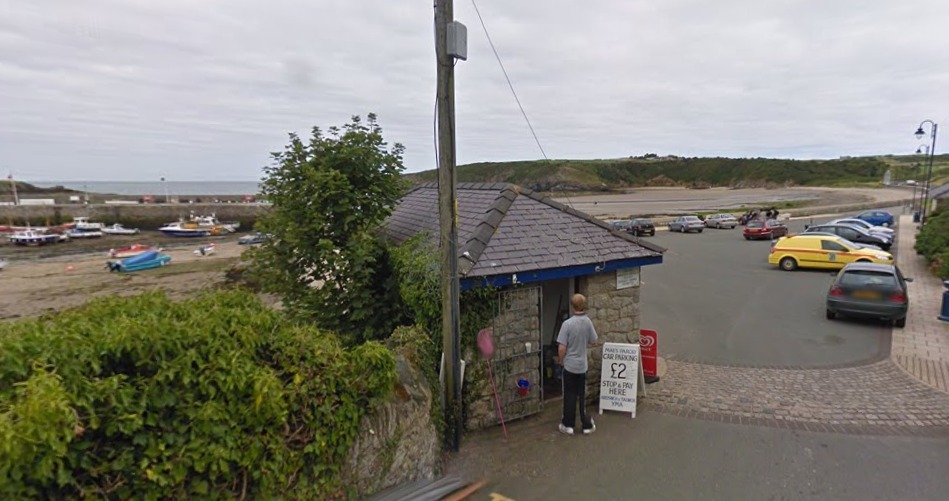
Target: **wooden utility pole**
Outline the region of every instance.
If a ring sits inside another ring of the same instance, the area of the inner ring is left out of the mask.
[[[462,400],[460,378],[459,290],[457,260],[457,211],[456,196],[455,159],[454,59],[448,52],[448,26],[453,20],[453,0],[436,0],[436,13],[437,97],[439,208],[441,264],[441,277],[443,352],[444,405],[447,441],[449,450],[455,451],[459,450],[462,425]]]

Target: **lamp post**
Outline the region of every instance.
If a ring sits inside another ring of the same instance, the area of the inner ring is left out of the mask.
[[[927,170],[926,183],[923,190],[921,209],[921,224],[925,224],[928,205],[929,192],[933,167],[935,145],[936,141],[938,125],[931,120],[927,120],[922,121],[915,133],[916,139],[922,139],[926,133],[923,126],[928,123],[931,127],[931,137],[932,141],[931,145],[928,149],[929,159],[929,165]]]
[[[914,185],[913,206],[913,211],[915,218],[914,222],[918,222],[920,216],[919,213],[919,203],[921,200],[923,184],[924,185],[926,179],[917,179]],[[925,148],[925,155],[928,156],[929,152],[929,145],[920,145],[915,152],[916,155],[922,155]],[[921,165],[918,161],[914,167],[914,171],[918,172]],[[919,198],[917,198],[917,188],[919,192],[918,194]]]
[[[160,179],[161,179],[162,185],[164,189],[165,198],[164,203],[166,204],[170,203],[168,189],[166,182],[165,184],[166,179],[163,175]]]

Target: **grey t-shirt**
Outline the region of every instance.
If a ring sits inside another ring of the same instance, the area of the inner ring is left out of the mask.
[[[586,351],[588,344],[597,341],[597,335],[592,322],[585,314],[576,314],[563,323],[557,339],[558,343],[566,346],[566,354],[563,361],[564,369],[575,374],[583,374],[587,372],[588,366]]]

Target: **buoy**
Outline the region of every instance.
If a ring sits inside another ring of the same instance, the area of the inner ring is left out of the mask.
[[[74,267],[71,265],[67,265],[66,270],[67,272],[71,272],[74,271]]]

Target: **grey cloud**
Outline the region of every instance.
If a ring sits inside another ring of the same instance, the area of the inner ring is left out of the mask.
[[[413,171],[434,165],[432,127],[435,81],[432,2],[361,1],[141,0],[0,0],[0,90],[5,108],[0,117],[0,168],[31,179],[152,179],[159,171],[178,179],[257,178],[271,151],[281,149],[288,132],[341,124],[354,114],[378,113],[388,141],[406,144],[406,165]],[[920,119],[944,119],[949,81],[949,42],[942,26],[949,15],[949,4],[938,0],[899,2],[880,0],[776,0],[767,2],[684,0],[518,1],[480,0],[479,6],[518,93],[549,156],[556,158],[607,158],[647,153],[811,158],[912,152],[917,144],[910,134]],[[514,101],[469,2],[456,1],[455,16],[469,27],[469,60],[456,65],[458,153],[460,163],[541,157]]]

